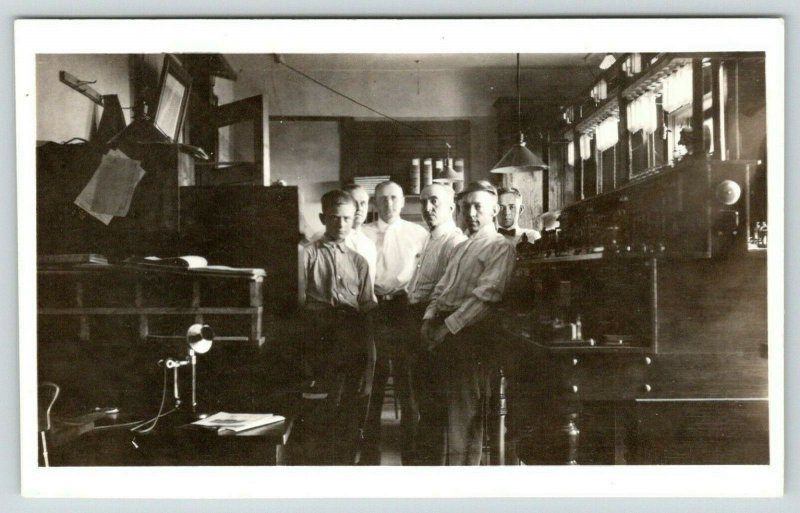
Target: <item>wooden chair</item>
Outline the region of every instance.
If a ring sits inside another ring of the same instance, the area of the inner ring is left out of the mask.
[[[40,439],[40,447],[43,463],[45,467],[49,467],[49,458],[47,446],[47,436],[52,427],[51,418],[51,410],[59,395],[60,391],[59,386],[51,382],[43,382],[39,385],[38,394],[38,423]]]

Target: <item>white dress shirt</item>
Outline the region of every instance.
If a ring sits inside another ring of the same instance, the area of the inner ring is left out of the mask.
[[[466,240],[467,238],[452,220],[439,224],[428,236],[422,250],[417,256],[416,268],[408,289],[409,304],[429,303],[435,286],[444,274],[449,260],[450,260],[457,245]]]
[[[447,314],[444,323],[452,334],[456,334],[462,329],[479,321],[489,312],[491,305],[500,301],[513,271],[515,260],[515,249],[503,235],[499,234],[492,223],[483,227],[464,242],[457,246],[443,276],[434,289],[432,300],[425,313],[424,319],[432,319],[443,313]]]
[[[375,292],[378,296],[391,295],[405,292],[413,275],[416,264],[416,256],[421,250],[429,233],[419,225],[399,218],[389,224],[380,219],[375,222],[363,225],[363,232],[374,243],[377,250],[377,262],[375,282]]]
[[[345,246],[355,251],[366,259],[368,264],[371,283],[374,283],[376,271],[377,259],[377,251],[375,245],[370,238],[365,235],[360,227],[356,229],[353,229],[345,240]],[[314,242],[321,239],[324,235],[325,231],[321,231],[312,236],[309,242]]]

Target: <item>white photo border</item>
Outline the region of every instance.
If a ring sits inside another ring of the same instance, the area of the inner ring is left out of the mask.
[[[88,20],[18,20],[15,24],[19,305],[20,351],[21,461],[22,495],[41,497],[173,498],[362,497],[766,497],[783,494],[784,389],[783,271],[784,267],[784,24],[776,18],[641,18],[637,19],[611,19],[315,20]],[[768,255],[769,283],[769,338],[770,464],[750,466],[507,467],[449,468],[251,467],[43,468],[37,467],[36,412],[36,228],[35,223],[36,53],[170,53],[193,52],[234,53],[573,53],[646,51],[650,52],[735,51],[766,51],[767,124],[770,248]],[[596,34],[604,34],[599,47]],[[190,481],[191,487],[178,485]]]

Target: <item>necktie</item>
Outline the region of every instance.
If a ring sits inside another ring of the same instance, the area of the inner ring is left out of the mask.
[[[503,235],[514,236],[515,236],[516,232],[516,229],[511,228],[513,229],[498,228],[498,232]]]

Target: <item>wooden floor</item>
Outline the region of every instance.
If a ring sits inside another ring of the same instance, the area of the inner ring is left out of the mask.
[[[401,441],[400,420],[395,415],[395,407],[392,397],[387,397],[383,405],[381,420],[382,427],[381,438],[381,466],[401,465]]]

